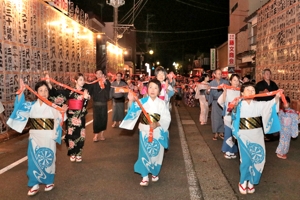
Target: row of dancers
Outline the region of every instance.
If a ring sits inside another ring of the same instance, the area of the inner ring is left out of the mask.
[[[94,72],[98,80],[90,84],[86,84],[83,74],[79,73],[74,77],[76,87],[72,88],[67,86],[68,90],[58,90],[53,87],[51,83],[51,78],[47,76],[36,84],[35,90],[32,90],[20,79],[20,88],[15,100],[14,109],[6,124],[18,132],[22,132],[28,121],[30,122],[29,139],[27,155],[28,157],[28,167],[27,171],[29,191],[28,195],[33,197],[39,190],[41,184],[45,186],[44,191],[51,191],[54,187],[56,152],[56,143],[61,144],[62,132],[62,127],[64,120],[66,125],[66,134],[64,139],[68,149],[67,155],[69,156],[71,162],[82,162],[82,158],[83,148],[86,136],[85,121],[85,117],[87,113],[87,104],[90,99],[93,99],[93,127],[94,137],[92,141],[105,140],[104,135],[107,125],[107,103],[110,98],[111,84],[106,78],[102,70],[98,69]],[[159,181],[159,174],[163,160],[164,149],[168,148],[169,140],[169,134],[168,130],[171,119],[169,108],[169,101],[174,93],[173,89],[166,80],[167,74],[163,67],[158,67],[155,71],[156,78],[149,81],[147,85],[147,95],[140,99],[130,91],[127,96],[130,106],[127,114],[122,121],[119,128],[133,129],[141,113],[142,113],[139,124],[139,149],[138,158],[134,166],[134,171],[142,176],[141,186],[148,186],[150,173],[152,182]],[[25,100],[24,90],[29,89],[38,97],[37,101],[30,102]],[[68,106],[64,103],[68,101]]]

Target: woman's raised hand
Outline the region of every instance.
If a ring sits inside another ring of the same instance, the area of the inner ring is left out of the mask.
[[[65,113],[68,109],[68,105],[64,104],[63,104],[61,108],[62,108]]]
[[[130,101],[134,101],[135,99],[133,92],[130,91],[128,94],[128,100]]]
[[[50,77],[48,73],[46,74],[45,75],[45,80],[49,88],[52,89],[52,85],[50,81]]]
[[[90,94],[89,96],[88,90],[84,90],[83,98],[84,97],[86,99],[90,99]]]
[[[23,79],[20,79],[19,84],[19,88],[21,92],[22,93],[25,89],[25,85]]]

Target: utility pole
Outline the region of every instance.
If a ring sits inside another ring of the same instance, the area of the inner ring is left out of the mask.
[[[155,24],[153,23],[149,23],[149,19],[155,16],[151,14],[147,14],[146,29],[146,37],[145,41],[147,50],[148,52],[148,45],[150,44],[151,40],[149,37],[149,25],[151,24]]]
[[[125,0],[108,0],[105,2],[109,5],[113,6],[114,8],[114,40],[117,46],[118,34],[117,30],[118,26],[118,7],[119,7],[125,4]]]

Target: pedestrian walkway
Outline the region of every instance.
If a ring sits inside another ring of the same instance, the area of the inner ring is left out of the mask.
[[[204,140],[201,133],[211,133],[211,129],[210,125],[203,125],[200,130],[196,124],[199,121],[194,121],[190,115],[190,114],[184,105],[180,107],[173,106],[174,111],[179,118],[181,123],[178,123],[179,129],[182,127],[185,134],[186,139],[193,164],[194,169],[201,189],[203,199],[238,199],[234,191],[224,175],[218,163],[209,147]],[[199,108],[194,107],[195,112],[199,112]]]

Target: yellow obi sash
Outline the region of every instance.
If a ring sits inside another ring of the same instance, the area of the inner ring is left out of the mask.
[[[252,117],[250,118],[240,118],[240,122],[239,129],[252,129],[261,128],[262,126],[262,124],[261,117]]]
[[[31,129],[44,130],[53,130],[54,126],[54,119],[44,118],[30,118],[29,122],[30,120]]]
[[[148,113],[149,116],[152,122],[158,122],[160,119],[160,115],[156,113],[150,114]],[[149,123],[146,117],[142,111],[140,118],[140,123],[144,124],[149,125]]]

